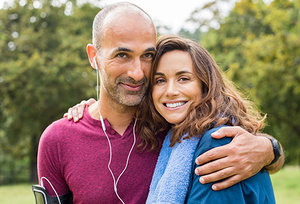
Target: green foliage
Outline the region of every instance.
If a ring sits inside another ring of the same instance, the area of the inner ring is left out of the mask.
[[[263,0],[240,0],[235,6],[218,30],[212,29],[203,37],[201,42],[209,51],[213,53],[223,70],[227,71],[227,75],[239,85],[242,89],[247,91],[253,100],[256,102],[263,112],[268,114],[267,126],[264,131],[278,138],[281,142],[286,150],[287,162],[300,164],[300,139],[299,137],[300,129],[298,124],[300,120],[300,42],[300,2],[295,0],[275,0],[269,4],[265,4]]]
[[[60,5],[53,5],[49,0],[41,0],[39,6],[32,1],[28,1],[25,5],[21,6],[17,2],[11,7],[0,12],[0,30],[5,31],[0,33],[0,48],[1,52],[0,59],[0,152],[0,183],[15,182],[25,173],[22,169],[30,167],[30,177],[33,182],[36,177],[36,155],[39,138],[45,128],[53,121],[60,118],[67,108],[81,100],[94,96],[95,76],[90,68],[85,50],[87,43],[91,42],[91,27],[94,15],[100,10],[88,4],[80,6],[70,2]]]
[[[211,1],[206,1],[203,6],[198,7],[191,13],[189,17],[186,21],[187,25],[190,25],[187,27],[194,27],[194,30],[188,29],[184,27],[180,29],[181,30],[177,33],[181,36],[191,39],[195,41],[200,41],[200,39],[202,39],[203,32],[204,33],[210,29],[218,29],[220,25],[221,24],[222,24],[227,13],[225,10],[229,10],[228,9],[232,3],[232,0],[209,0]],[[199,4],[201,4],[200,1]]]

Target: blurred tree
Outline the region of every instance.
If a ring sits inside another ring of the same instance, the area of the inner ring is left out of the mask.
[[[281,1],[273,1],[266,9],[266,15],[262,18],[263,23],[269,26],[273,33],[263,33],[259,38],[248,40],[245,44],[244,56],[247,60],[245,66],[244,75],[249,77],[247,83],[253,86],[252,94],[259,103],[263,111],[268,113],[269,119],[268,121],[270,125],[265,130],[278,137],[287,150],[287,162],[296,163],[300,166],[300,128],[299,124],[300,118],[300,30],[300,1]]]
[[[205,3],[197,8],[196,7],[185,22],[186,24],[183,28],[182,27],[178,33],[179,35],[199,42],[202,37],[202,34],[206,32],[211,29],[219,29],[221,23],[222,24],[223,23],[225,18],[228,14],[228,13],[232,8],[233,2],[237,0],[211,0],[209,1],[205,1],[208,3]]]
[[[94,96],[95,78],[89,65],[85,50],[87,43],[91,42],[92,20],[99,9],[88,4],[78,6],[74,0],[65,2],[45,0],[30,0],[26,1],[16,1],[10,8],[0,10],[0,48],[1,52],[0,60],[0,156],[0,171],[0,183],[15,182],[19,177],[18,173],[24,168],[24,164],[28,165],[30,172],[30,182],[36,182],[36,157],[39,138],[45,128],[53,121],[60,118],[67,108],[81,100]],[[24,160],[23,165],[17,165],[19,160]]]
[[[235,7],[225,19],[219,29],[211,29],[203,37],[201,42],[208,50],[212,52],[220,66],[226,71],[228,76],[233,80],[254,99],[262,111],[268,114],[268,125],[264,130],[279,139],[286,149],[287,162],[296,163],[300,164],[300,129],[298,123],[300,120],[300,48],[300,2],[296,0],[274,0],[269,4],[265,4],[263,0],[242,0],[236,3]]]

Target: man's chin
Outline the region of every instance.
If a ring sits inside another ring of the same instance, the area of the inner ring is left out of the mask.
[[[120,104],[131,107],[135,107],[139,105],[141,103],[142,99],[142,97],[140,96],[127,96],[119,102],[122,103]]]

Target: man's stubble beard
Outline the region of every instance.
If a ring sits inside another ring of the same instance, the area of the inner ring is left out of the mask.
[[[148,80],[145,78],[138,82],[130,78],[126,77],[118,77],[114,82],[112,86],[108,81],[110,80],[102,80],[104,89],[108,95],[109,95],[112,100],[123,106],[132,107],[138,106],[141,102],[146,93],[148,85]],[[139,84],[143,83],[143,84],[142,88],[138,91],[128,91],[120,84],[126,82],[133,84]]]

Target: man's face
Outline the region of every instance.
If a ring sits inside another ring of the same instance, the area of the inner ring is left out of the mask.
[[[101,47],[97,54],[97,62],[100,68],[101,84],[107,95],[109,97],[121,105],[130,106],[135,106],[139,104],[146,91],[148,84],[152,60],[155,51],[156,35],[153,25],[139,15],[133,14],[127,14],[126,16],[118,15],[112,17],[106,21],[101,41]]]

